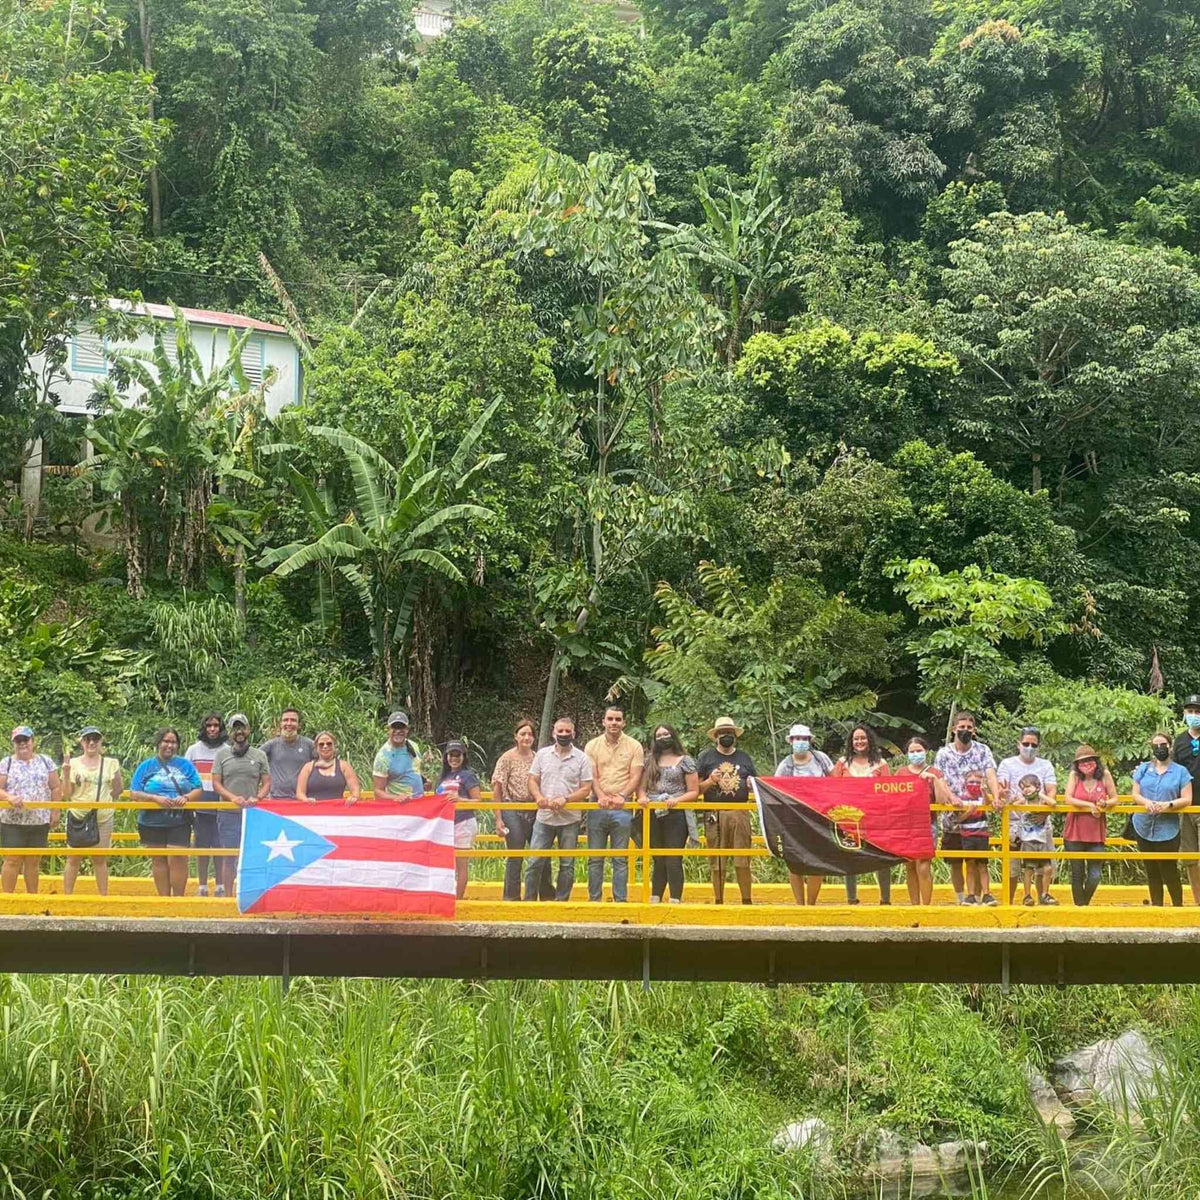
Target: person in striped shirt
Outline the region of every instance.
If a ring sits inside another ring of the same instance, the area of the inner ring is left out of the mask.
[[[224,720],[220,713],[210,712],[201,721],[197,740],[186,749],[184,757],[192,763],[200,777],[203,789],[202,800],[206,802],[216,802],[220,799],[212,785],[212,767],[217,751],[229,741]],[[193,831],[193,846],[198,850],[218,847],[217,811],[201,811],[192,812]],[[198,896],[209,896],[208,878],[211,856],[199,853],[197,860]],[[220,881],[221,873],[213,863],[215,896],[225,896],[225,890]]]

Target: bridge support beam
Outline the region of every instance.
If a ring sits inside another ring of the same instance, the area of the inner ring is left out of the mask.
[[[1069,985],[1107,983],[1200,983],[1200,928],[886,928],[647,925],[568,923],[223,919],[198,920],[0,916],[0,970],[18,972],[279,976],[285,983],[298,976],[596,979],[643,981],[733,981],[778,984],[820,982],[924,982]]]

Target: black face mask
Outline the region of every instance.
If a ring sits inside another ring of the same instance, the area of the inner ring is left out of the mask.
[[[972,742],[974,735],[973,731],[966,729],[959,729],[955,731],[955,736],[957,740],[967,746]]]
[[[664,738],[660,737],[655,739],[654,744],[656,750],[661,751],[667,751],[672,749],[674,741],[670,738]]]
[[[1160,761],[1165,761],[1169,757],[1170,747],[1161,744],[1157,744],[1152,747],[1153,756]]]
[[[735,743],[736,739],[734,735],[730,734],[721,734],[718,738],[718,743],[721,747],[726,748],[732,747]]]
[[[567,747],[573,742],[573,735],[566,734],[555,735],[555,740],[559,746]]]

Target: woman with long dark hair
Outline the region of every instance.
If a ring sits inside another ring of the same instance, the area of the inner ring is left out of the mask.
[[[514,728],[514,745],[500,756],[493,770],[491,779],[494,801],[499,802],[532,803],[532,796],[529,790],[529,774],[534,756],[537,732],[534,721],[522,717]],[[504,809],[495,812],[496,832],[503,837],[508,850],[523,850],[529,845],[536,817],[536,810]],[[523,873],[523,858],[513,855],[505,860],[503,900],[521,900],[521,881]],[[543,875],[539,900],[554,899],[554,886]]]
[[[639,795],[642,805],[653,802],[666,806],[652,809],[650,819],[650,848],[682,849],[688,841],[688,825],[685,811],[677,808],[678,804],[695,802],[700,792],[696,761],[687,754],[677,731],[670,725],[658,724],[653,731],[653,737],[644,757],[644,770]],[[669,887],[671,903],[680,903],[683,897],[684,879],[682,856],[654,855],[651,879],[651,903],[661,902]]]
[[[220,799],[212,785],[212,769],[217,750],[229,742],[224,719],[220,713],[213,711],[206,714],[200,723],[197,739],[184,751],[184,756],[194,766],[202,781],[202,802],[216,803]],[[192,813],[192,844],[198,851],[219,847],[217,828],[218,812],[214,810],[199,810]],[[209,896],[208,880],[211,856],[207,854],[197,854],[198,896]],[[214,896],[224,896],[225,891],[220,881],[222,877],[218,861],[213,863],[214,883]]]
[[[833,773],[834,777],[878,777],[892,774],[888,765],[882,757],[874,731],[864,724],[854,725],[847,742],[847,754],[837,761]],[[886,905],[891,903],[891,874],[889,869],[880,869],[876,874],[880,891],[880,903]],[[845,879],[847,904],[859,904],[857,893],[857,876],[847,875]]]

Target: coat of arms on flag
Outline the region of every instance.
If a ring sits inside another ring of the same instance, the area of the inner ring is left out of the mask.
[[[237,900],[240,913],[369,914],[401,913],[454,916],[455,903],[454,797],[424,796],[405,801],[363,802],[351,807],[340,801],[305,803],[272,801],[245,808],[237,880]]]
[[[791,777],[752,778],[764,837],[773,855],[784,859],[796,874],[831,875],[868,873],[904,860],[930,858],[934,852],[930,826],[930,787],[926,780],[914,777],[882,777],[869,778]]]

